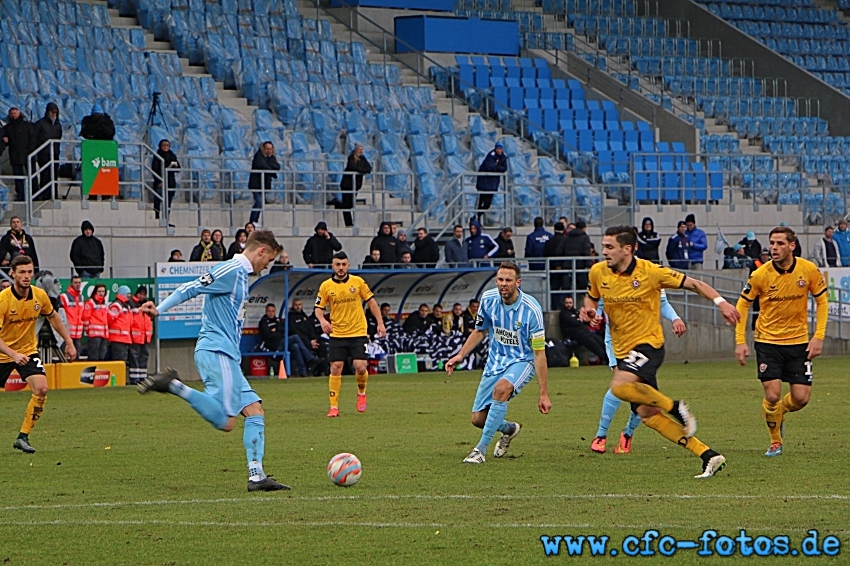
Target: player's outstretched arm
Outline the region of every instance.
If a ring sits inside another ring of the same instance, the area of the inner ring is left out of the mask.
[[[483,341],[484,333],[479,330],[473,330],[462,347],[459,353],[446,362],[445,367],[448,374],[451,375],[455,367],[460,363]]]
[[[545,349],[534,350],[534,360],[535,370],[538,380],[540,392],[538,404],[539,411],[543,414],[548,414],[552,406],[548,392],[548,368]]]
[[[821,354],[823,346],[828,318],[828,300],[827,293],[822,293],[815,298],[816,304],[816,319],[815,332],[810,341],[807,348],[807,358],[810,360]]]
[[[150,316],[152,319],[159,315],[158,310],[152,301],[148,301],[139,307],[139,311]]]
[[[736,325],[736,342],[735,355],[736,359],[741,366],[746,365],[746,359],[750,354],[748,345],[746,342],[746,323],[750,306],[750,302],[743,297],[740,297],[737,302],[736,309],[740,315],[740,319]]]
[[[706,283],[687,276],[683,283],[682,287],[696,293],[705,298],[715,303],[720,310],[722,315],[728,324],[735,325],[741,320],[740,315],[737,309],[726,301],[715,289]]]
[[[65,354],[68,360],[73,362],[77,355],[77,352],[72,339],[67,329],[57,311],[54,310],[47,318],[47,319],[50,324],[61,336],[65,343]]]
[[[319,321],[322,329],[326,334],[330,336],[332,329],[331,323],[327,321],[324,315],[325,312],[323,308],[315,307],[314,312],[316,317]],[[381,318],[378,319],[381,320]]]

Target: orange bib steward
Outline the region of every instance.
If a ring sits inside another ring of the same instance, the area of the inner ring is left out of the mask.
[[[108,319],[109,329],[108,340],[112,342],[126,344],[132,344],[132,329],[134,316],[130,304],[128,300],[123,300],[119,297],[108,306]]]
[[[72,288],[69,288],[66,292],[61,294],[59,298],[63,309],[64,309],[68,325],[68,330],[71,338],[75,340],[82,338],[84,326],[83,319],[85,304],[82,295]]]

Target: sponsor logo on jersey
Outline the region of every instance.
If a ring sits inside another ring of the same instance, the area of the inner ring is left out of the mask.
[[[516,347],[520,346],[519,334],[515,331],[498,327],[494,327],[494,336],[496,341],[506,346]]]

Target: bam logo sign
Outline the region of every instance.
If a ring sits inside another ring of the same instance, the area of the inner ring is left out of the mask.
[[[84,195],[119,196],[119,176],[118,147],[116,142],[99,140],[83,140],[82,145],[82,186]]]

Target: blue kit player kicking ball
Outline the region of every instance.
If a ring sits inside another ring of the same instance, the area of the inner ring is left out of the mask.
[[[494,450],[494,456],[498,458],[505,455],[511,442],[520,432],[521,424],[505,420],[509,400],[516,395],[537,373],[540,392],[538,407],[541,413],[547,414],[551,408],[548,392],[548,368],[545,355],[545,336],[543,315],[539,303],[531,296],[520,291],[520,269],[514,262],[501,262],[496,275],[496,288],[483,293],[474,329],[459,353],[446,363],[448,375],[482,342],[485,332],[489,332],[490,344],[488,358],[473,406],[471,419],[474,426],[483,429],[481,440],[463,462],[474,464],[485,463],[485,454],[497,430],[502,434]]]
[[[244,415],[243,443],[247,454],[249,472],[248,491],[272,491],[290,488],[265,475],[262,465],[264,450],[264,414],[259,396],[252,389],[242,373],[240,365],[240,343],[245,316],[249,274],[258,273],[270,265],[283,250],[271,231],[258,230],[251,233],[241,254],[228,261],[219,264],[196,280],[183,284],[157,307],[151,302],[146,303],[139,309],[153,317],[201,294],[205,295],[202,317],[202,324],[194,355],[195,363],[204,384],[204,391],[200,392],[183,384],[174,370],[169,368],[163,373],[147,377],[137,386],[140,393],[151,391],[170,393],[183,399],[200,415],[218,429],[228,433],[234,428],[238,414]]]

